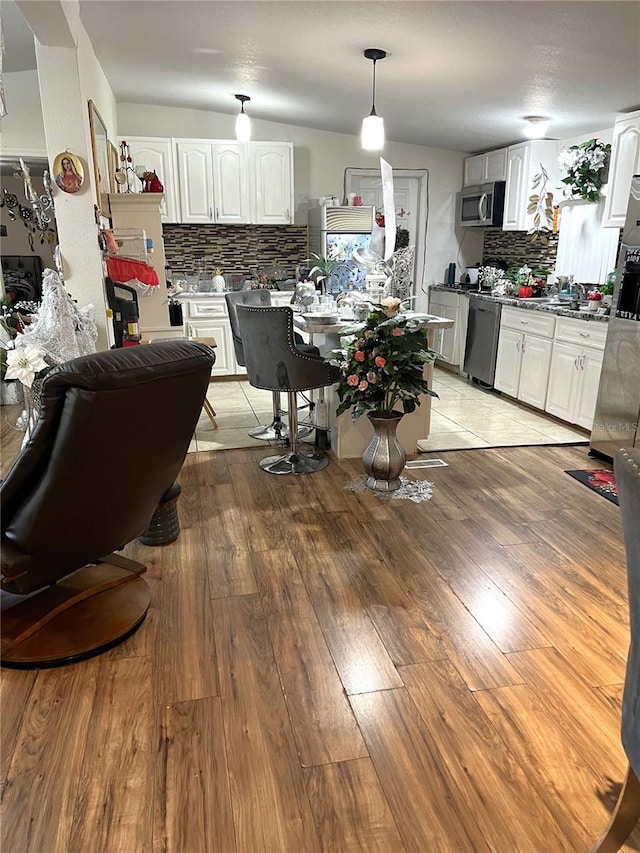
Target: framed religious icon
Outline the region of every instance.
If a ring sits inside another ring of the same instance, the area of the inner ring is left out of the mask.
[[[84,181],[84,169],[82,163],[78,157],[69,151],[65,151],[57,155],[53,162],[53,177],[58,188],[67,193],[76,193],[81,187]]]
[[[110,193],[109,176],[109,155],[107,131],[106,126],[95,106],[93,100],[88,101],[92,151],[97,199],[97,206],[101,210],[101,195]]]

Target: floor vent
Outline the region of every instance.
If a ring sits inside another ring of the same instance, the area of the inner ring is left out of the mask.
[[[416,460],[408,461],[405,466],[408,469],[427,468],[448,467],[448,463],[441,459],[418,459]]]

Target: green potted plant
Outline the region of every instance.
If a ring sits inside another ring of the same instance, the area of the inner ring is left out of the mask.
[[[326,292],[331,274],[335,271],[340,262],[336,259],[329,258],[321,254],[312,253],[305,263],[312,265],[309,274],[316,284],[320,286],[323,292]]]
[[[403,415],[413,412],[420,405],[420,395],[437,396],[424,377],[424,365],[434,361],[438,354],[428,348],[425,332],[421,327],[419,320],[408,317],[404,312],[409,306],[394,297],[389,297],[371,308],[363,325],[354,330],[355,336],[335,355],[342,372],[337,391],[340,402],[337,409],[338,416],[350,409],[354,422],[366,412],[374,428],[374,438],[364,453],[363,461],[367,477],[366,485],[370,488],[383,491],[391,491],[400,487],[400,475],[406,460],[406,454],[396,438],[396,429]]]

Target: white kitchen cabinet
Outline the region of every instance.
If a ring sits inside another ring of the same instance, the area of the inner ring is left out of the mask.
[[[522,342],[523,336],[521,332],[501,326],[500,330],[496,362],[496,369],[494,379],[494,388],[510,396],[516,398],[518,394],[519,381],[522,362]]]
[[[253,142],[246,143],[224,140],[176,140],[180,202],[180,221],[184,223],[255,224],[291,224],[293,216],[293,146],[289,143]]]
[[[179,220],[178,207],[178,193],[177,189],[174,146],[171,139],[167,138],[147,137],[136,137],[128,136],[127,139],[135,167],[145,166],[148,171],[155,171],[164,188],[164,195],[160,210],[162,222],[175,223]]]
[[[608,327],[605,323],[558,318],[552,353],[549,385],[545,410],[559,418],[588,429],[592,428],[603,358],[603,353]]]
[[[232,141],[212,143],[215,210],[214,219],[216,223],[233,224],[251,222],[251,216],[248,162],[248,143]]]
[[[614,126],[607,192],[605,197],[604,216],[604,227],[622,228],[625,223],[632,176],[640,173],[640,110],[621,116],[616,120]]]
[[[213,172],[213,143],[206,140],[178,140],[176,144],[180,206],[180,222],[186,224],[213,223],[215,207]]]
[[[504,393],[539,409],[545,408],[556,317],[529,310],[503,308],[499,336],[494,387]]]
[[[254,142],[250,144],[251,170],[255,208],[251,220],[256,224],[290,224],[293,220],[293,146],[289,143]]]
[[[182,299],[184,322],[184,334],[188,339],[213,337],[216,342],[215,354],[216,359],[211,372],[213,376],[226,376],[235,374],[237,367],[235,359],[230,323],[224,294],[199,297],[195,296]]]
[[[559,177],[557,159],[559,142],[547,140],[535,140],[511,146],[507,149],[507,167],[503,230],[529,231],[533,226],[533,214],[527,211],[531,194],[540,194],[541,186],[534,188],[533,183],[534,177],[539,174],[543,165],[549,179],[545,192],[550,191],[557,185]]]
[[[463,186],[465,187],[495,181],[506,180],[507,168],[507,149],[503,148],[466,158],[464,164]]]
[[[436,330],[435,335],[434,348],[439,354],[438,360],[454,366],[462,366],[464,362],[464,350],[466,342],[466,331],[468,315],[469,301],[466,294],[433,289],[429,290],[429,314],[453,320],[453,326],[449,328]]]

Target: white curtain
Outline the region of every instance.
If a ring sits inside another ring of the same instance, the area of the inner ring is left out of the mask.
[[[616,228],[603,228],[604,212],[604,199],[597,203],[572,200],[561,203],[559,239],[555,270],[556,275],[573,275],[576,282],[599,284],[604,283],[609,272],[615,269],[616,255],[620,231]]]

